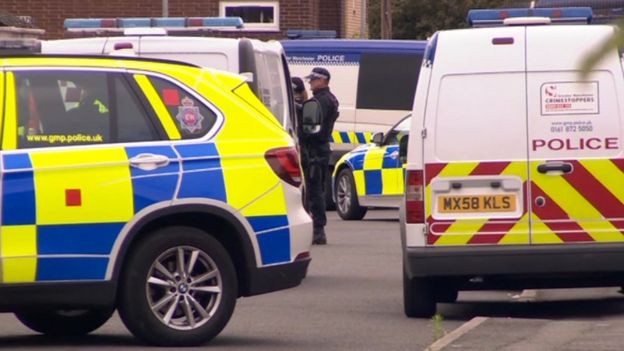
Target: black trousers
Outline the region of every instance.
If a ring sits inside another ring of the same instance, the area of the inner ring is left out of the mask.
[[[327,221],[326,218],[325,188],[327,172],[329,165],[329,153],[325,150],[317,150],[313,148],[307,148],[302,154],[302,166],[304,174],[305,184],[305,205],[312,217],[314,228],[324,227]]]

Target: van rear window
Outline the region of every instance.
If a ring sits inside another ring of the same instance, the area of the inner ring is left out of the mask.
[[[402,110],[411,110],[422,59],[422,54],[394,54],[366,53],[361,55],[356,105],[356,109]]]

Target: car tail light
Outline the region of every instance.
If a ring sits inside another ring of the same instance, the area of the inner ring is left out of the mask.
[[[424,193],[423,170],[408,170],[406,173],[405,199],[406,203],[406,223],[424,223]]]
[[[299,160],[299,156],[297,150],[293,147],[285,147],[281,148],[277,148],[269,150],[265,154],[265,158],[275,173],[283,180],[296,187],[300,186],[302,178]]]

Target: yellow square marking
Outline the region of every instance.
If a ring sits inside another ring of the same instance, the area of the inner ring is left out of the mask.
[[[382,169],[382,195],[398,195],[403,194],[403,185],[400,180],[402,180],[403,168],[394,168],[392,169]]]
[[[358,196],[364,196],[366,193],[364,171],[360,170],[355,170],[357,171],[353,171],[353,175],[357,193]]]
[[[36,258],[6,258],[2,260],[3,278],[3,283],[17,283],[34,282],[36,278],[37,260]]]
[[[265,216],[287,214],[286,203],[284,194],[283,185],[280,184],[264,195],[241,210],[242,214],[247,217],[252,216]]]
[[[364,157],[363,170],[377,170],[382,168],[383,163],[383,159],[386,149],[385,147],[381,148],[377,146],[373,146],[369,149],[368,149]]]
[[[36,225],[21,225],[19,226],[2,226],[0,234],[0,253],[3,258],[12,257],[20,257],[37,256],[37,240]]]
[[[117,147],[65,151],[61,152],[40,152],[31,154],[34,171],[34,179],[36,192],[37,218],[38,224],[96,223],[126,222],[134,215],[133,200],[133,190],[127,156],[123,148]],[[80,189],[81,206],[67,206],[66,199],[68,189]]]

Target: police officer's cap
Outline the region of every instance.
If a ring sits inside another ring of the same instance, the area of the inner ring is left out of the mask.
[[[313,68],[311,73],[305,77],[305,78],[309,80],[318,79],[324,79],[329,81],[331,77],[331,76],[328,70],[322,67],[316,67],[314,68]]]

